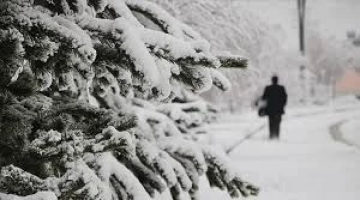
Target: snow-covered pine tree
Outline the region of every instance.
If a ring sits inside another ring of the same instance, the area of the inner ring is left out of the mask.
[[[219,58],[210,53],[210,45],[197,33],[154,4],[144,0],[1,0],[0,5],[0,194],[0,199],[88,199],[108,200],[121,199],[146,200],[168,189],[174,199],[179,199],[182,193],[188,193],[192,199],[197,199],[199,176],[206,175],[211,185],[228,191],[232,197],[256,195],[258,191],[256,187],[240,179],[239,175],[230,167],[224,155],[194,141],[194,136],[215,110],[193,94],[207,90],[214,84],[223,90],[229,88],[229,82],[216,68],[221,67],[242,67],[246,64],[241,57]]]

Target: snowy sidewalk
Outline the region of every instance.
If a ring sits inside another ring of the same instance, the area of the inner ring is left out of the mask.
[[[330,127],[337,123],[360,117],[360,108],[358,104],[346,109],[332,109],[313,113],[314,109],[306,110],[300,115],[287,116],[282,125],[281,141],[267,141],[267,128],[263,129],[258,133],[238,146],[230,155],[236,167],[245,179],[260,186],[261,190],[260,196],[253,199],[264,200],[356,200],[360,199],[360,149],[334,140],[330,132]],[[211,127],[212,134],[209,140],[225,149],[230,146],[260,125],[266,123],[266,119],[258,119],[241,116],[228,116],[222,123],[216,124]],[[204,188],[201,199],[213,200],[218,199],[230,199],[225,193]]]

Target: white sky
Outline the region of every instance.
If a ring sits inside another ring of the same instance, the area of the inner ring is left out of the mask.
[[[317,27],[324,34],[328,36],[334,36],[339,39],[345,39],[347,30],[360,30],[360,0],[307,0],[307,19],[308,25],[311,24]],[[263,20],[272,24],[278,24],[287,32],[287,42],[289,46],[298,45],[297,32],[298,25],[297,18],[297,0],[239,0],[240,4],[244,6],[249,10],[259,15]]]

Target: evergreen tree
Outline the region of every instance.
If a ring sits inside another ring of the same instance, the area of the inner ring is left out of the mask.
[[[210,121],[216,110],[194,94],[208,90],[213,84],[223,90],[230,88],[229,81],[218,71],[218,67],[244,67],[246,63],[241,57],[216,57],[210,51],[210,45],[196,32],[154,4],[144,0],[2,0],[0,4],[0,107],[0,199],[16,197],[27,199],[97,199],[102,200],[123,199],[146,200],[169,189],[174,200],[180,198],[181,193],[189,193],[192,199],[198,198],[199,176],[206,175],[211,185],[228,191],[232,197],[256,195],[258,191],[256,187],[240,179],[239,175],[231,168],[223,154],[195,141],[197,133],[203,132],[201,126]]]

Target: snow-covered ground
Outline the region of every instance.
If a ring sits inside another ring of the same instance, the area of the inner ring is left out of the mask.
[[[266,118],[258,118],[254,113],[246,115],[228,115],[223,117],[220,122],[209,127],[211,132],[206,141],[226,150],[241,141],[229,155],[238,171],[247,180],[258,185],[261,189],[260,195],[253,199],[262,200],[319,200],[323,199],[330,200],[360,200],[360,147],[352,144],[360,144],[360,104],[348,99],[336,102],[331,106],[299,108],[289,110],[284,118],[282,125],[281,139],[277,141],[268,141],[267,122]],[[210,190],[208,184],[204,184],[201,193],[201,200],[231,199],[226,193],[215,189]],[[252,137],[242,141],[247,135],[255,133]]]

